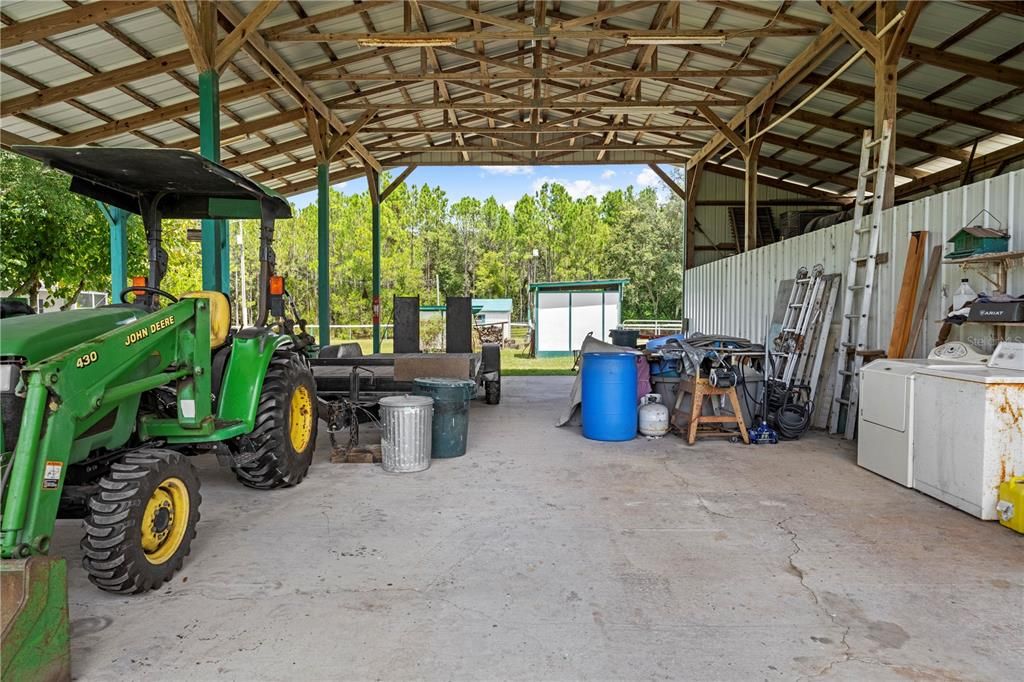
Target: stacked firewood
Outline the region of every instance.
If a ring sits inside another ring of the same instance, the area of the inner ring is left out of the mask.
[[[499,344],[503,343],[504,337],[504,330],[502,324],[494,324],[490,325],[476,325],[476,329],[480,343],[495,343]]]

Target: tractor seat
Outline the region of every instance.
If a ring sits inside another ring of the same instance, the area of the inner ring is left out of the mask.
[[[223,345],[228,337],[230,329],[230,311],[231,307],[228,298],[224,293],[218,291],[205,290],[185,293],[181,295],[179,299],[208,299],[210,306],[210,349],[215,349]]]

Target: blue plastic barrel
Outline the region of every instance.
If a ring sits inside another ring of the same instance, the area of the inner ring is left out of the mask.
[[[629,353],[584,353],[582,367],[582,406],[583,436],[589,439],[603,441],[620,441],[631,440],[636,436],[638,424],[637,402],[637,378],[636,355]]]

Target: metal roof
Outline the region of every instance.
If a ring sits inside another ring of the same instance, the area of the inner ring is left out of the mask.
[[[707,0],[702,2],[485,0],[353,3],[348,0],[218,2],[218,38],[223,40],[247,14],[267,12],[225,67],[220,84],[223,164],[289,195],[315,187],[317,155],[309,135],[306,108],[316,99],[338,119],[331,132],[348,129],[352,137],[330,163],[332,181],[361,176],[369,157],[383,168],[428,165],[683,163],[721,133],[697,104],[706,104],[717,118],[727,122],[774,83],[830,26],[834,18],[816,3],[767,0]],[[0,126],[4,146],[21,143],[198,149],[198,72],[174,8],[163,1],[6,0],[0,12]],[[1024,154],[1024,12],[1016,2],[931,2],[922,6],[900,61],[897,135],[897,194],[906,196],[974,172],[997,171]],[[763,139],[760,181],[822,198],[851,190],[862,127],[872,125],[874,69],[866,56]],[[796,80],[774,101],[773,117],[786,113],[856,51],[840,33],[822,62]],[[742,158],[728,145],[709,154],[707,170],[734,176],[743,171]],[[360,46],[360,40],[402,35],[437,37],[437,46]],[[659,36],[701,36],[700,44],[640,45],[632,41]],[[275,59],[299,78],[308,92],[285,91]],[[860,3],[860,19],[870,26],[873,3]]]
[[[169,149],[32,146],[16,145],[13,150],[72,176],[71,190],[78,193],[140,215],[152,204],[167,218],[261,218],[263,213],[262,203],[273,218],[291,218],[291,207],[282,196],[239,173],[226,168],[190,151]]]
[[[602,280],[588,280],[572,281],[550,282],[537,282],[529,284],[531,289],[564,289],[588,287],[591,288],[619,288],[629,283],[629,279],[604,279]]]

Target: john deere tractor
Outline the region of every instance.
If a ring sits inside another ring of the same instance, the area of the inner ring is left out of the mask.
[[[22,643],[31,639],[32,618],[16,624],[11,599],[27,604],[50,578],[33,577],[32,560],[47,554],[57,518],[84,517],[83,563],[91,581],[106,592],[137,593],[161,586],[183,565],[199,521],[200,481],[188,457],[212,450],[244,485],[261,490],[298,485],[310,467],[317,431],[315,385],[303,347],[308,336],[296,333],[285,313],[283,280],[273,274],[273,221],[291,215],[286,200],[247,178],[190,152],[175,150],[31,147],[14,149],[71,175],[73,191],[142,216],[148,243],[149,272],[145,282],[129,287],[116,305],[4,319],[0,331],[0,412],[2,416],[2,550],[4,581],[4,673],[11,662],[10,627],[22,627]],[[168,260],[161,244],[162,219],[260,219],[260,304],[256,327],[232,330],[228,297],[216,290],[173,294],[159,288]],[[8,584],[21,580],[24,589],[8,591]]]

